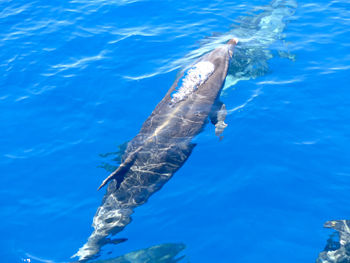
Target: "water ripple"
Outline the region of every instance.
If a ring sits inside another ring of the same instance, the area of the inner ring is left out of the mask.
[[[8,6],[3,9],[0,13],[0,19],[7,19],[11,16],[19,15],[20,14],[26,11],[33,6],[31,5],[33,4],[26,4],[16,7],[12,6]]]
[[[82,69],[86,68],[89,64],[91,62],[97,61],[107,58],[105,57],[106,51],[104,50],[98,54],[94,56],[90,56],[79,59],[74,61],[75,62],[64,64],[59,64],[51,66],[51,69],[56,70],[58,70],[52,74],[56,74],[62,71],[73,69],[77,68]]]

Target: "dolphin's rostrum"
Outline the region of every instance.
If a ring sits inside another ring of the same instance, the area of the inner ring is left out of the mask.
[[[104,180],[99,189],[110,182],[103,200],[94,217],[93,222],[94,230],[87,242],[74,256],[78,256],[81,261],[93,258],[99,253],[101,247],[107,243],[117,243],[125,241],[125,239],[116,239],[112,240],[108,237],[119,233],[131,220],[131,216],[134,208],[145,203],[152,194],[160,189],[185,162],[196,145],[190,141],[203,129],[209,115],[216,128],[216,134],[220,135],[226,126],[224,122],[225,112],[225,106],[218,100],[228,71],[229,63],[234,47],[237,43],[238,39],[231,39],[228,43],[221,45],[195,62],[189,69],[183,71],[149,117],[144,123],[139,133],[134,139],[130,141],[123,156],[121,165],[109,176]]]

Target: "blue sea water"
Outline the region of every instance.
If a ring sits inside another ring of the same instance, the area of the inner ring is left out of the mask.
[[[236,28],[242,28],[238,17],[255,17],[269,1],[210,1],[94,0],[48,1],[32,0],[24,1],[2,0],[0,4],[0,204],[0,262],[69,262],[71,257],[84,243],[91,232],[92,219],[102,199],[105,190],[95,191],[108,172],[99,166],[111,161],[102,154],[118,151],[118,146],[132,139],[173,82],[179,69],[186,66],[191,57]],[[281,39],[276,39],[267,49],[272,58],[259,61],[264,64],[258,73],[227,87],[221,97],[229,112],[223,140],[219,141],[211,124],[196,138],[197,146],[187,162],[161,190],[153,195],[147,203],[135,210],[133,222],[118,236],[128,238],[128,242],[103,248],[102,258],[110,258],[135,250],[167,242],[183,242],[187,245],[185,262],[300,262],[314,262],[331,232],[321,226],[329,219],[350,219],[350,29],[350,4],[349,0],[319,1],[299,0],[295,12],[286,23]]]

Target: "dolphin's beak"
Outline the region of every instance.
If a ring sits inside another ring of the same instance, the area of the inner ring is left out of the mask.
[[[336,221],[327,221],[324,225],[325,228],[332,228],[336,226]]]
[[[232,45],[234,46],[237,45],[239,41],[238,38],[233,38],[231,39],[226,43]]]
[[[227,43],[228,46],[229,44],[229,53],[231,59],[232,57],[234,48],[237,44],[238,43],[238,39],[237,38],[234,38],[230,39]]]

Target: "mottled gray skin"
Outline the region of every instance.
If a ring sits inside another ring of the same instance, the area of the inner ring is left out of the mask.
[[[171,95],[177,87],[179,80],[184,73],[180,75],[149,117],[144,123],[139,133],[128,145],[119,168],[114,172],[102,183],[101,187],[109,182],[108,188],[101,205],[98,209],[93,220],[94,231],[84,246],[73,256],[78,256],[81,261],[93,258],[99,253],[101,247],[107,243],[117,243],[125,241],[125,239],[112,240],[107,237],[121,231],[125,226],[131,222],[131,216],[134,208],[145,203],[151,195],[161,188],[185,162],[190,155],[195,145],[190,141],[202,130],[215,103],[217,103],[227,74],[230,59],[237,40],[231,40],[226,44],[221,46],[199,59],[196,63],[203,61],[208,61],[215,65],[214,71],[205,82],[184,100],[173,103]]]
[[[154,246],[144,249],[135,251],[116,258],[104,260],[95,261],[91,263],[173,263],[180,262],[185,256],[177,257],[180,252],[185,249],[185,245],[180,243],[176,244],[169,243],[167,244],[163,244]]]
[[[324,227],[333,229],[337,231],[339,236],[339,241],[334,241],[331,237],[328,241],[328,243],[324,251],[320,253],[318,259],[315,261],[318,263],[350,263],[350,220],[335,220],[333,221],[329,221],[324,224]]]

